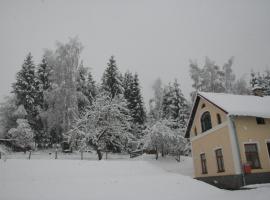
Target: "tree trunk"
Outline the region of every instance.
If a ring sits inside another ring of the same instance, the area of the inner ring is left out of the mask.
[[[97,148],[96,151],[98,155],[98,160],[102,160],[102,154],[100,150],[100,149]]]
[[[83,160],[83,151],[81,151],[81,160]]]
[[[31,149],[29,152],[29,156],[28,158],[30,161],[31,157],[31,151],[32,153]]]
[[[158,149],[156,147],[156,160],[158,160]]]
[[[56,148],[55,155],[55,159],[59,158],[58,157],[57,153],[58,154],[57,149]]]

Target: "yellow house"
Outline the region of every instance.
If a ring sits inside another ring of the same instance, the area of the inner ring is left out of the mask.
[[[196,96],[188,124],[185,137],[190,138],[192,149],[192,153],[194,165],[194,177],[198,179],[219,187],[231,189],[236,189],[244,185],[270,182],[270,97],[225,94],[219,93],[209,93],[199,92]]]

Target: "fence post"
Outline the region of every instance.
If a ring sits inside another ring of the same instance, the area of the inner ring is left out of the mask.
[[[58,152],[57,153],[58,149],[56,147],[55,155],[55,159],[59,158],[58,157],[58,154],[57,156]]]
[[[29,152],[29,156],[28,158],[30,161],[31,157],[31,151],[32,153],[31,149]]]

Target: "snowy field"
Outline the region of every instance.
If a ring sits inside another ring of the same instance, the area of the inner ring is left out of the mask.
[[[76,160],[60,159],[56,160],[50,159],[33,159],[29,160],[23,159],[9,159],[5,162],[0,159],[0,200],[72,200],[76,199],[81,200],[109,199],[126,200],[140,199],[145,200],[153,199],[158,200],[176,200],[183,199],[192,200],[199,199],[231,199],[245,199],[268,200],[270,195],[270,184],[256,185],[256,189],[235,191],[228,191],[219,189],[191,178],[192,172],[192,162],[190,158],[183,158],[184,162],[178,163],[172,158],[163,159],[156,161],[153,157],[145,156],[131,160],[123,155],[120,160],[115,158],[101,161],[89,160]]]

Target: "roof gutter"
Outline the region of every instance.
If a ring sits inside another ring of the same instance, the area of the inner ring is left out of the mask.
[[[229,117],[228,115],[229,126],[230,132],[230,136],[232,148],[233,158],[235,169],[235,173],[237,174],[241,174],[243,183],[243,185],[246,185],[245,176],[245,174],[243,170],[241,156],[240,151],[239,140],[238,140],[236,128],[235,123],[235,116],[230,115]]]

